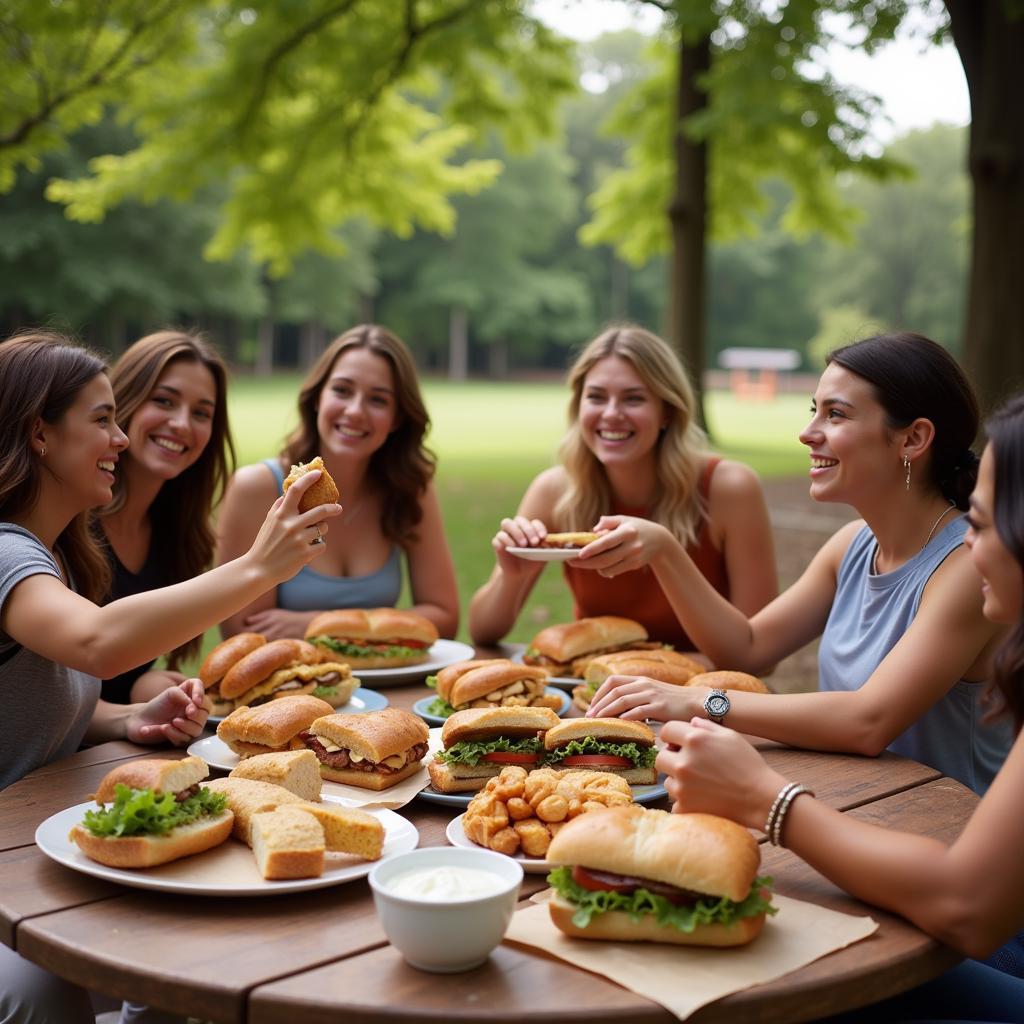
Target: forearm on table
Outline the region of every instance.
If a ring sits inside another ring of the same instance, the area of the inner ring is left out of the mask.
[[[498,569],[489,581],[477,591],[470,603],[469,614],[469,631],[476,644],[487,645],[500,642],[514,625],[519,614],[536,581],[537,576],[526,576],[520,579],[511,579]]]

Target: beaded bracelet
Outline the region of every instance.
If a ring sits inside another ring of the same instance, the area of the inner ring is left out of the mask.
[[[769,811],[763,830],[767,837],[772,837],[775,820],[782,802],[791,790],[797,787],[799,783],[791,782],[783,786],[776,797]]]
[[[791,805],[795,798],[802,794],[815,795],[806,785],[797,785],[788,789],[779,807],[773,822],[773,830],[769,837],[770,842],[776,846],[782,846],[782,830]]]

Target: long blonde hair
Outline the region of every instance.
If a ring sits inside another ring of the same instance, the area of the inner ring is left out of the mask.
[[[556,503],[555,516],[560,529],[586,530],[611,509],[611,489],[604,468],[584,441],[578,419],[585,377],[598,362],[614,354],[630,362],[648,389],[664,402],[667,422],[656,444],[656,476],[658,488],[649,518],[665,526],[685,545],[694,543],[706,511],[698,489],[703,457],[708,453],[707,436],[694,419],[694,394],[689,379],[675,354],[663,340],[640,326],[629,324],[612,326],[590,342],[576,360],[567,377],[572,393],[568,413],[570,426],[559,447],[559,458],[568,476],[568,488]]]

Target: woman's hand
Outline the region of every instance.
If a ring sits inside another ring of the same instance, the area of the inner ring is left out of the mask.
[[[547,535],[547,528],[542,521],[518,515],[512,518],[504,518],[501,522],[499,531],[492,539],[491,543],[496,553],[498,565],[503,573],[509,577],[529,577],[538,575],[545,568],[543,563],[530,561],[508,553],[507,547],[537,547]]]
[[[663,722],[688,719],[699,712],[708,689],[700,687],[686,687],[665,683],[645,677],[614,675],[608,677],[597,691],[586,713],[586,717],[617,717],[627,719],[643,720],[650,719]]]
[[[320,505],[302,514],[298,509],[301,497],[320,477],[320,471],[315,470],[305,474],[280,497],[272,505],[252,545],[244,558],[250,559],[277,584],[292,578],[300,569],[325,550],[325,544],[318,542],[329,532],[326,520],[340,514],[343,508],[337,504]]]
[[[303,638],[308,625],[319,612],[304,612],[273,608],[257,611],[245,618],[245,630],[262,634],[268,641],[285,638]]]
[[[736,732],[701,718],[693,718],[690,722],[676,721],[666,723],[661,730],[660,739],[667,745],[657,756],[656,769],[666,775],[665,786],[673,802],[673,811],[709,813],[734,820],[749,828],[762,829],[772,804],[787,780],[768,766],[755,748]]]
[[[135,743],[152,744],[166,741],[179,746],[186,745],[202,734],[209,714],[204,706],[204,690],[200,679],[192,678],[167,689],[130,714],[125,723],[126,738]]]
[[[671,545],[679,543],[664,526],[644,518],[616,515],[601,517],[594,530],[602,535],[583,549],[580,556],[571,563],[575,567],[592,569],[609,578],[647,565]]]

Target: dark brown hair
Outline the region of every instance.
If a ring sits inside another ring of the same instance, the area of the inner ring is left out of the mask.
[[[387,361],[392,370],[396,401],[396,424],[385,443],[370,458],[370,477],[386,498],[381,525],[385,537],[403,546],[415,538],[415,528],[422,518],[421,499],[435,471],[436,459],[423,443],[430,421],[421,396],[413,358],[403,342],[383,326],[367,324],[354,327],[334,339],[310,370],[302,384],[298,398],[299,425],[289,437],[280,455],[285,473],[291,464],[308,461],[319,453],[321,444],[317,428],[317,409],[321,392],[339,355],[350,349],[364,348]]]
[[[39,330],[18,335],[0,344],[0,519],[8,520],[31,511],[39,500],[41,461],[31,445],[32,430],[39,419],[53,426],[59,423],[84,388],[106,369],[99,357],[65,336]],[[84,510],[73,518],[57,538],[55,548],[64,561],[76,591],[91,601],[99,602],[109,587],[110,572],[108,564],[89,528],[90,510]]]
[[[941,493],[961,510],[966,510],[977,476],[978,458],[971,449],[979,428],[979,410],[977,400],[965,375],[956,361],[941,345],[921,335],[909,333],[873,336],[829,353],[826,363],[834,363],[867,380],[873,387],[876,399],[886,412],[890,429],[899,430],[921,417],[930,420],[936,429],[926,469],[930,480]]]
[[[148,511],[165,586],[196,577],[211,565],[216,541],[210,520],[211,512],[219,498],[234,467],[235,453],[228,422],[226,368],[218,352],[198,333],[169,329],[147,335],[128,348],[110,370],[118,425],[127,433],[134,413],[146,402],[165,370],[176,361],[205,365],[213,377],[216,393],[209,441],[197,461],[176,477],[164,482]],[[127,473],[117,474],[111,503],[96,513],[99,520],[122,509],[128,498],[129,481]],[[199,652],[201,637],[197,637],[167,654],[168,667],[175,670],[181,661]],[[130,447],[121,458],[132,458]]]
[[[1021,568],[1024,569],[1024,394],[1018,394],[997,411],[986,424],[990,450],[993,456],[994,478],[993,523],[1000,540]],[[1024,614],[995,653],[993,687],[1001,696],[1003,705],[1013,716],[1015,728],[1019,731],[1024,723]]]

